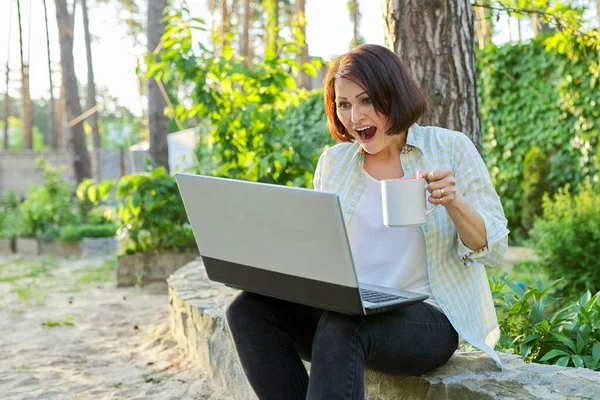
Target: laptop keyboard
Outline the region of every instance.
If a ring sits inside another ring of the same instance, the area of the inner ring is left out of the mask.
[[[361,297],[363,301],[367,301],[373,303],[379,303],[398,299],[402,298],[402,297],[372,290],[360,288]]]

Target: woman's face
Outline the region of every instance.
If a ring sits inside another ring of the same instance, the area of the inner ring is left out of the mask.
[[[336,112],[337,116],[344,126],[347,132],[355,138],[360,144],[366,153],[374,155],[391,146],[397,141],[401,139],[401,135],[388,136],[385,131],[388,121],[387,117],[376,112],[370,98],[366,92],[361,86],[350,80],[342,78],[337,78],[334,85],[335,93]]]

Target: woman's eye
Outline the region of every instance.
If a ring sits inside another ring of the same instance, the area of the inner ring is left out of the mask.
[[[372,104],[372,102],[370,98],[364,98],[363,100],[363,104]]]
[[[337,106],[337,108],[341,109],[345,109],[348,108],[348,103],[338,103]]]

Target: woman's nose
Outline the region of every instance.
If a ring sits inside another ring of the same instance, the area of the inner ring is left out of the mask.
[[[354,106],[353,108],[352,106],[351,121],[353,123],[358,123],[362,118],[362,112],[359,108],[358,106]]]

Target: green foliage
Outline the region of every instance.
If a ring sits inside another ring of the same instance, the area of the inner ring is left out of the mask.
[[[114,212],[112,208],[106,205],[101,205],[91,208],[86,217],[86,221],[91,225],[97,225],[112,224],[114,218],[113,217]]]
[[[118,183],[114,181],[105,181],[95,186],[91,180],[83,181],[77,189],[77,195],[80,200],[87,198],[95,204],[106,200],[111,192],[115,188],[114,196],[119,202],[116,207],[116,212],[119,229],[118,236],[123,250],[127,255],[139,252],[164,251],[168,250],[183,251],[194,248],[195,242],[177,186],[175,178],[170,176],[163,167],[147,172],[123,176]]]
[[[56,269],[59,266],[54,258],[42,258],[41,260],[20,262],[12,263],[8,265],[3,265],[0,269],[0,282],[14,282],[25,278],[32,279],[45,278],[53,276],[52,271]]]
[[[104,282],[112,281],[115,277],[116,265],[116,258],[110,258],[106,259],[100,267],[94,267],[94,266],[79,270],[74,271],[75,276],[79,284],[86,284],[105,281]]]
[[[83,225],[73,225],[63,228],[58,239],[63,242],[67,242],[78,241],[84,238],[106,238],[115,236],[118,228],[116,225],[110,224],[93,225],[87,224]]]
[[[544,284],[540,281],[531,287],[525,289],[505,277],[494,279],[490,282],[501,331],[501,337],[497,345],[497,350],[511,352],[521,355],[526,361],[564,366],[584,367],[594,370],[600,370],[600,292],[593,296],[588,291],[576,301],[565,307],[553,311],[559,299],[549,295],[559,282],[555,281],[549,284]]]
[[[553,193],[570,181],[574,186],[599,173],[593,150],[598,146],[600,120],[600,93],[598,78],[590,72],[590,65],[597,63],[597,53],[579,49],[579,58],[575,61],[553,49],[546,49],[542,39],[535,39],[531,43],[515,45],[509,44],[499,47],[491,46],[477,53],[478,78],[484,157],[502,201],[511,231],[517,236],[523,232],[520,226],[523,193],[520,186],[523,176],[521,161],[531,147],[536,146],[549,158],[548,188]]]
[[[9,116],[8,124],[9,126],[9,150],[22,150],[24,147],[24,137],[22,131],[22,120],[13,116]],[[39,128],[35,124],[32,128],[32,146],[34,151],[44,151],[48,150],[48,146],[44,142],[44,137]],[[0,146],[4,147],[4,135],[0,135]],[[4,122],[0,120],[0,131],[3,132],[4,128]]]
[[[17,236],[18,232],[18,227],[21,217],[19,210],[19,206],[16,194],[14,190],[9,190],[4,196],[0,195],[0,238],[13,238]]]
[[[246,61],[234,55],[231,47],[224,45],[222,55],[216,55],[199,43],[197,49],[192,46],[191,30],[204,30],[202,21],[187,16],[184,10],[184,14],[176,13],[169,17],[169,26],[165,33],[159,61],[148,58],[148,77],[160,79],[173,87],[178,87],[180,95],[187,97],[188,101],[174,102],[178,104],[169,112],[183,122],[202,119],[207,133],[201,136],[198,155],[201,172],[210,175],[288,185],[310,186],[315,159],[329,140],[324,132],[322,109],[310,116],[291,109],[299,106],[307,112],[314,112],[318,103],[316,96],[298,89],[291,71],[296,72],[300,69],[314,76],[320,65],[306,64],[298,67],[293,55],[299,51],[299,42],[279,41],[277,53],[268,52],[264,60],[250,66]],[[295,118],[296,124],[292,125],[287,117]]]
[[[69,185],[62,178],[64,167],[53,166],[44,159],[40,158],[36,162],[43,176],[43,186],[30,186],[27,199],[20,206],[22,217],[22,224],[18,235],[29,237],[50,238],[57,238],[61,227],[78,223],[80,219],[75,211],[73,194]]]
[[[549,168],[548,159],[542,150],[538,147],[534,146],[526,153],[523,165],[523,178],[521,184],[522,196],[521,223],[524,229],[529,230],[533,224],[534,217],[541,214],[542,210],[542,198],[544,193],[548,191],[548,184],[547,179]]]
[[[295,186],[312,187],[312,178],[320,155],[324,148],[335,144],[334,139],[327,133],[323,91],[316,90],[309,93],[306,99],[301,99],[298,106],[290,106],[286,112],[286,116],[283,122],[283,131],[282,142],[291,144],[294,150],[287,168],[290,176],[296,177],[293,181]]]
[[[50,319],[42,323],[42,327],[43,326],[51,328],[53,327],[68,326],[74,326],[74,316],[70,315],[66,319],[62,321],[58,321]]]
[[[561,189],[554,197],[544,196],[543,205],[543,216],[537,219],[531,233],[534,245],[534,250],[539,257],[538,266],[547,272],[551,279],[564,278],[568,284],[562,289],[563,293],[569,295],[580,293],[586,290],[593,292],[600,290],[600,235],[600,195],[598,188],[587,182],[580,187],[579,193],[572,195],[569,184]]]

